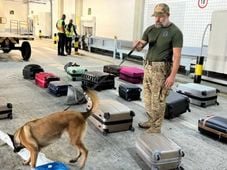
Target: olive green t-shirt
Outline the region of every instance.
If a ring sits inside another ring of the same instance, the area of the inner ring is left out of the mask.
[[[146,60],[151,61],[165,61],[172,62],[173,48],[182,48],[183,44],[183,35],[179,28],[175,25],[172,23],[167,27],[156,28],[154,25],[148,27],[145,31],[143,35],[142,40],[148,42],[149,46],[148,52],[146,58]]]

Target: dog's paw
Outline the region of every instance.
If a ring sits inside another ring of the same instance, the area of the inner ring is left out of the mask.
[[[23,165],[29,165],[30,161],[28,160],[24,160],[23,163]]]

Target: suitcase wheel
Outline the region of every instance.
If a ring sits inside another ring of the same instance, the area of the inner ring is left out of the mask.
[[[181,150],[180,149],[179,153],[181,157],[184,157],[185,155],[185,153]]]
[[[110,117],[110,113],[104,113],[104,117],[105,119],[109,119]]]
[[[219,102],[216,101],[216,104],[219,105]]]
[[[13,107],[11,103],[7,103],[7,106],[8,108],[12,108]]]
[[[131,101],[131,98],[127,98],[127,101]]]
[[[159,161],[161,158],[160,157],[160,153],[158,152],[157,151],[154,155],[155,160]]]
[[[135,116],[135,113],[132,111],[130,111],[130,116],[133,117]]]
[[[206,104],[205,103],[201,103],[201,107],[206,108]]]
[[[56,97],[60,97],[62,95],[58,93],[57,95],[56,93]]]
[[[181,166],[180,166],[176,169],[179,170],[183,170],[185,169]]]
[[[107,136],[107,135],[109,132],[109,130],[107,129],[103,129],[105,130],[101,133],[105,136]]]
[[[103,134],[105,136],[107,136],[108,133],[104,131]]]
[[[9,114],[8,117],[10,119],[14,118],[13,117],[12,114]]]
[[[130,131],[134,132],[135,130],[136,129],[132,126],[130,126],[129,129]]]

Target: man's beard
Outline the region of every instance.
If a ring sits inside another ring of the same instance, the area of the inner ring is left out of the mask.
[[[168,27],[170,24],[171,23],[167,20],[163,21],[162,23],[160,22],[156,22],[155,25],[156,28]]]
[[[155,26],[156,28],[160,28],[163,27],[161,23],[156,23]]]

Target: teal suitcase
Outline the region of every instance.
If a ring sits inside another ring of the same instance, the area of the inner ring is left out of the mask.
[[[83,74],[88,71],[86,68],[79,66],[70,66],[66,68],[66,72],[67,72],[69,78],[73,81],[80,81],[81,79],[82,74]]]

